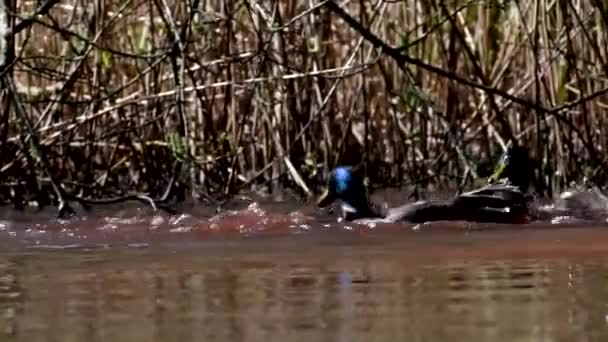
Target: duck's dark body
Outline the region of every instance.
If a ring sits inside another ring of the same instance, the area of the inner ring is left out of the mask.
[[[482,222],[505,223],[522,223],[526,222],[527,209],[523,208],[513,208],[509,207],[495,208],[483,206],[460,205],[457,200],[449,200],[445,201],[423,201],[414,203],[391,209],[385,220],[389,222],[405,222],[420,223],[436,221],[459,221]]]

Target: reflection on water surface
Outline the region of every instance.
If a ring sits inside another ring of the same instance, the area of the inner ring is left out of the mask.
[[[5,215],[0,223],[0,340],[11,341],[327,341],[450,341],[606,341],[608,318],[608,230],[602,225],[503,225],[438,222],[426,225],[390,224],[365,226],[323,219],[298,210],[267,211],[254,204],[244,209],[203,217],[195,215],[170,216],[157,213],[120,211],[61,222],[42,217]]]
[[[143,249],[118,247],[87,250],[34,250],[3,253],[0,259],[0,333],[5,341],[394,341],[443,341],[455,339],[465,341],[604,341],[608,336],[606,318],[608,314],[607,258],[599,255],[517,257],[483,256],[485,246],[495,246],[508,239],[507,234],[481,233],[425,236],[379,237],[375,240],[341,240],[340,236],[299,239],[255,240],[152,247]],[[519,237],[549,245],[555,238],[540,238],[530,234]],[[478,254],[461,254],[463,250],[477,250]]]

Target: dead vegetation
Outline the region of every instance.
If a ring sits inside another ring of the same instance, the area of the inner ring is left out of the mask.
[[[542,0],[488,1],[310,1],[156,0],[44,1],[5,0],[9,13],[9,32],[0,95],[0,200],[20,206],[33,201],[43,204],[76,201],[90,204],[135,199],[157,204],[171,203],[190,197],[216,202],[243,191],[279,192],[287,187],[311,196],[336,164],[362,164],[373,184],[384,185],[414,185],[418,188],[464,187],[487,174],[484,165],[491,163],[509,141],[528,147],[538,161],[549,189],[558,190],[575,181],[606,185],[608,61],[608,7],[600,0],[550,2]]]

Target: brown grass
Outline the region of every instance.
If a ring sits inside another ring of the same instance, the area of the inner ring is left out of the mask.
[[[242,191],[293,188],[312,195],[329,170],[339,164],[362,164],[373,183],[384,185],[409,184],[424,188],[464,187],[488,174],[483,166],[499,154],[510,139],[531,149],[532,155],[542,162],[547,181],[554,190],[585,180],[604,186],[607,178],[605,150],[608,146],[606,106],[608,87],[608,23],[602,14],[608,10],[602,1],[459,1],[455,2],[410,0],[394,2],[349,1],[336,3],[358,23],[346,23],[332,5],[316,1],[204,1],[143,0],[59,1],[42,15],[32,16],[37,2],[16,0],[15,22],[20,30],[14,37],[15,59],[11,70],[18,97],[40,144],[38,152],[7,90],[0,93],[3,109],[0,125],[0,177],[4,201],[23,202],[55,195],[50,189],[52,179],[69,195],[97,199],[129,193],[145,193],[154,199],[223,198]],[[380,49],[369,33],[392,48]],[[49,161],[46,174],[43,159]]]

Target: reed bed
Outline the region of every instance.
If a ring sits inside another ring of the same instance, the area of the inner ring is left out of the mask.
[[[604,186],[607,180],[608,20],[608,7],[600,0],[563,1],[527,0],[390,1],[124,0],[49,0],[45,2],[5,0],[9,24],[2,77],[0,135],[0,200],[18,205],[30,202],[46,203],[79,200],[86,203],[109,202],[129,197],[163,203],[191,198],[215,202],[246,192],[282,194],[286,188],[311,197],[326,180],[329,170],[340,164],[359,165],[375,186],[410,186],[424,190],[472,186],[488,175],[488,167],[510,142],[528,147],[551,191],[583,182]]]

